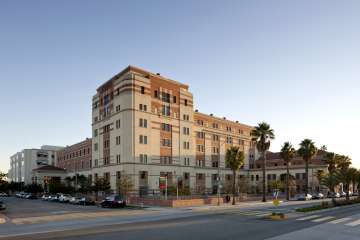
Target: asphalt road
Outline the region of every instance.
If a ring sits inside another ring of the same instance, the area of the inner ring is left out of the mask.
[[[169,239],[175,240],[180,239],[268,239],[293,239],[291,240],[304,239],[305,234],[307,240],[312,239],[358,239],[360,232],[360,205],[354,205],[330,210],[298,215],[296,214],[285,221],[270,221],[258,215],[244,215],[243,210],[230,209],[217,213],[184,216],[180,218],[176,218],[156,221],[142,222],[127,224],[112,224],[104,226],[99,225],[95,227],[76,229],[40,234],[25,235],[6,239],[56,239],[79,240],[104,239],[108,240],[117,239],[135,240],[144,239],[154,240]],[[337,232],[332,232],[335,228]]]

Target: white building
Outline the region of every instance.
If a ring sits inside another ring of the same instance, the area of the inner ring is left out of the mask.
[[[25,149],[20,152],[16,153],[10,157],[10,168],[8,173],[8,177],[9,181],[18,182],[23,182],[26,184],[32,183],[32,172],[33,170],[45,165],[54,165],[56,157],[56,152],[64,147],[52,146],[45,145],[38,149]]]

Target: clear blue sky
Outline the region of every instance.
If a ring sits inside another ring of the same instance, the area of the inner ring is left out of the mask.
[[[196,108],[202,111],[253,125],[266,120],[275,130],[276,138],[270,150],[277,151],[283,142],[289,140],[296,146],[304,138],[312,138],[319,146],[325,144],[330,150],[351,156],[356,165],[360,168],[360,157],[358,143],[360,116],[360,1],[354,0],[253,1],[110,1],[31,1],[1,0],[0,5],[0,54],[1,108],[0,169],[7,170],[9,166],[9,156],[19,150],[44,144],[69,145],[91,136],[91,98],[99,85],[130,64],[153,71],[190,85],[190,89],[194,94]]]

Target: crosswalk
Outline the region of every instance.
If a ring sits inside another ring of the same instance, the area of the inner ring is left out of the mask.
[[[236,215],[247,216],[262,217],[267,216],[271,214],[271,212],[267,211],[263,211],[249,210],[246,210],[242,211],[234,211],[228,212],[225,214],[230,215]]]
[[[308,215],[310,216],[301,217],[296,219],[296,221],[306,221],[316,223],[335,224],[342,224],[346,226],[353,227],[360,225],[360,219],[357,217],[346,217],[338,218],[334,216],[313,215]]]

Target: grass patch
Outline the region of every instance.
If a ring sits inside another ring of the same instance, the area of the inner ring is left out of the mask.
[[[322,202],[322,203],[318,205],[314,205],[309,207],[300,208],[296,209],[297,212],[301,212],[304,213],[309,212],[316,211],[324,209],[336,207],[341,206],[345,206],[349,205],[356,204],[360,203],[360,199],[358,197],[357,199],[347,200],[339,200],[333,199],[332,203],[326,202]]]

